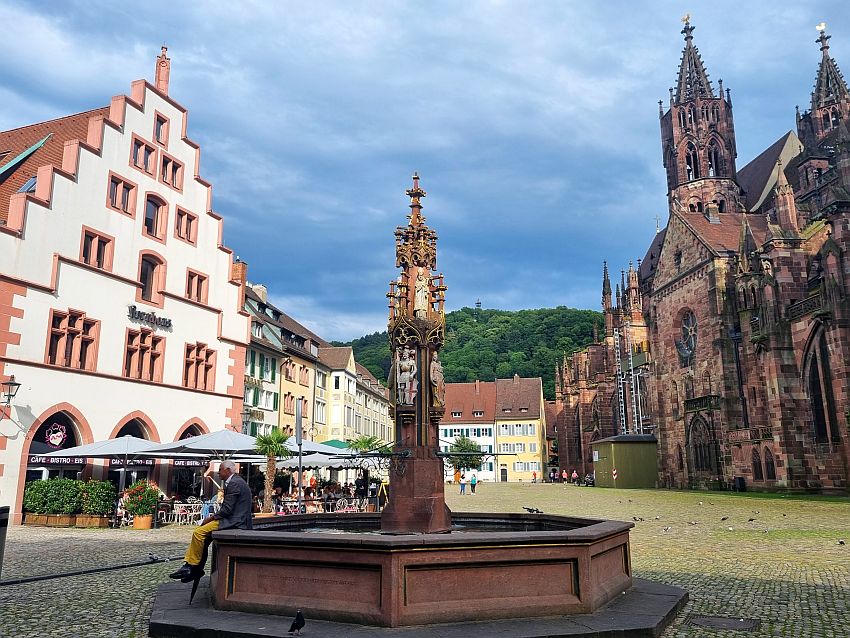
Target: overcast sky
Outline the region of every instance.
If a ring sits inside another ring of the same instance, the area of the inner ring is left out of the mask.
[[[663,227],[667,213],[657,106],[674,83],[683,44],[681,16],[690,10],[695,40],[714,85],[719,78],[732,90],[739,168],[794,126],[794,106],[807,106],[820,56],[815,25],[825,20],[838,66],[850,74],[850,1],[809,2],[770,0],[551,2],[540,1],[316,2],[0,2],[4,60],[0,68],[0,131],[104,105],[112,95],[128,92],[131,80],[152,77],[159,46],[167,43],[172,61],[170,95],[189,110],[189,134],[202,148],[201,174],[214,185],[214,208],[225,217],[225,243],[249,264],[249,280],[266,285],[277,305],[327,339],[347,339],[386,328],[386,283],[395,277],[393,232],[409,211],[404,193],[414,169],[422,176],[426,220],[439,233],[438,270],[445,273],[449,311],[481,301],[485,308],[514,309],[566,306],[600,309],[602,259],[616,272],[644,254],[660,216]]]

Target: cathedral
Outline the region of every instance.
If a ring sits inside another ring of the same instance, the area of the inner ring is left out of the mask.
[[[850,483],[850,396],[850,303],[845,292],[850,280],[850,91],[832,55],[824,24],[818,26],[821,57],[809,108],[796,114],[797,132],[787,132],[744,167],[738,169],[732,101],[729,89],[712,83],[693,39],[694,28],[687,20],[682,31],[685,43],[675,85],[666,106],[659,102],[662,154],[668,189],[669,217],[665,228],[658,230],[643,259],[622,272],[613,295],[607,263],[603,268],[602,302],[605,332],[584,350],[565,357],[556,370],[559,465],[564,469],[593,472],[592,442],[615,435],[653,436],[658,444],[658,487],[846,492]]]

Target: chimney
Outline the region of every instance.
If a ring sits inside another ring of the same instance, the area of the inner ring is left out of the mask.
[[[162,45],[161,54],[157,59],[155,73],[155,86],[157,90],[166,95],[168,94],[170,70],[170,58],[167,57],[167,47]]]
[[[252,288],[256,294],[260,297],[263,303],[267,303],[268,294],[267,289],[264,285],[260,284],[253,284]]]
[[[244,307],[245,297],[245,289],[247,281],[247,276],[248,264],[240,260],[238,256],[237,256],[231,265],[231,272],[230,281],[240,284],[240,295],[239,306],[240,310]]]
[[[513,383],[516,384],[514,385],[519,384],[519,376],[516,372],[513,378]]]
[[[480,380],[476,379],[475,382],[475,394],[478,395],[480,394]]]

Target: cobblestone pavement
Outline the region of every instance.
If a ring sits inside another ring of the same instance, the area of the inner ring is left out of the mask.
[[[634,575],[684,587],[690,592],[690,602],[662,638],[733,638],[756,637],[845,638],[850,635],[850,499],[764,495],[603,489],[544,484],[479,484],[478,495],[459,497],[454,486],[447,486],[447,499],[452,510],[520,511],[523,505],[554,513],[625,520],[640,518],[631,534]],[[179,563],[172,562],[0,587],[0,637],[146,637],[147,623],[155,589]],[[143,561],[152,553],[164,558],[182,556],[192,528],[175,526],[151,531],[10,527],[2,576],[4,580]],[[762,626],[754,632],[712,630],[687,624],[692,614],[759,620]]]
[[[685,588],[691,595],[686,607],[662,638],[771,638],[778,637],[811,638],[845,638],[850,636],[850,499],[772,495],[584,488],[558,484],[481,484],[475,497],[456,495],[456,487],[447,486],[447,500],[452,510],[519,511],[522,506],[536,507],[546,512],[632,521],[636,524],[630,535],[633,575]],[[760,620],[760,629],[750,632],[714,630],[687,624],[693,615],[717,616]]]

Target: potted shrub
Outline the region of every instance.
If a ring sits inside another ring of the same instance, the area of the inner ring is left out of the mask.
[[[94,480],[83,483],[82,488],[82,514],[78,514],[76,518],[76,526],[81,527],[107,527],[109,523],[109,515],[115,510],[116,490],[113,484],[108,481],[98,481]]]
[[[47,521],[47,481],[41,480],[37,480],[27,484],[25,488],[23,502],[23,510],[24,514],[23,523],[31,525],[46,525]]]
[[[46,508],[48,526],[74,526],[77,512],[82,511],[82,481],[65,478],[55,478],[47,481]]]
[[[146,480],[139,480],[126,490],[124,500],[124,507],[129,514],[134,515],[133,526],[136,529],[151,529],[152,518],[159,500],[159,490],[155,484]]]

